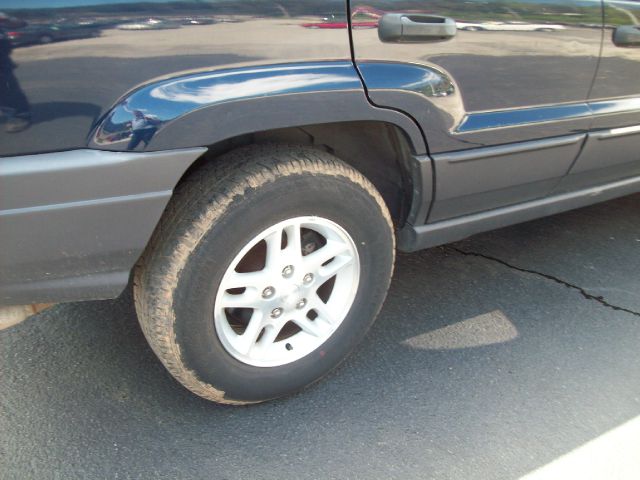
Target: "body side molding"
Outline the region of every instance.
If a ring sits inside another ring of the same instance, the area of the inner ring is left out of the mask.
[[[450,163],[458,163],[479,160],[532,151],[536,151],[574,144],[584,139],[584,134],[573,135],[539,140],[514,144],[467,150],[459,152],[454,152],[438,155],[438,160]]]
[[[551,192],[560,179],[565,176],[578,156],[587,134],[576,134],[497,146],[480,148],[433,155],[436,174],[435,197],[428,221],[439,221],[543,197]]]
[[[475,234],[555,214],[612,199],[640,191],[640,176],[634,177],[600,186],[552,196],[519,204],[466,216],[419,226],[405,225],[399,234],[398,247],[401,251],[409,252],[457,241]]]

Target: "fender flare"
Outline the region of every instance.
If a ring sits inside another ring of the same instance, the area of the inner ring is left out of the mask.
[[[393,109],[376,107],[369,102],[358,74],[352,63],[347,61],[335,61],[259,66],[202,72],[161,80],[144,85],[122,97],[97,123],[90,135],[89,147],[102,150],[123,151],[151,151],[208,146],[240,135],[275,129],[327,123],[357,121],[379,121],[396,125],[406,136],[415,155],[427,154],[427,146],[423,133],[411,117]]]

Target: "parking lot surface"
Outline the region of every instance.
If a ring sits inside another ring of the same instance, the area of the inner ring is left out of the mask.
[[[59,305],[0,334],[0,478],[335,479],[471,479],[566,478],[582,468],[581,478],[623,478],[640,470],[640,301],[640,194],[481,235],[449,246],[398,256],[392,288],[377,323],[356,353],[326,380],[290,398],[248,407],[219,406],[193,396],[169,376],[146,344],[137,322],[129,290],[116,300]]]

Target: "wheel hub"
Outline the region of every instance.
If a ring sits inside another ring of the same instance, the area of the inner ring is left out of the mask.
[[[289,293],[287,293],[281,298],[282,306],[285,312],[289,312],[296,309],[296,306],[301,299],[303,298],[301,286],[297,285],[291,285],[289,289]]]
[[[359,258],[355,243],[344,229],[330,220],[318,217],[296,217],[279,223],[265,230],[245,245],[227,268],[217,292],[214,310],[214,322],[217,334],[225,349],[238,360],[251,365],[263,367],[280,366],[297,360],[313,351],[329,339],[346,316],[355,298],[359,281]],[[235,269],[258,244],[264,244],[262,270],[240,273]],[[232,328],[228,315],[229,310],[243,309],[246,322],[243,332]],[[298,326],[289,335],[285,326],[290,322]],[[311,234],[316,240],[312,249],[306,240]]]

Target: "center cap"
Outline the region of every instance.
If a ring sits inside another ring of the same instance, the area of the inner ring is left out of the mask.
[[[289,310],[293,310],[296,306],[300,298],[300,287],[296,285],[294,286],[292,285],[287,292],[283,294],[282,299],[282,304],[284,309],[288,311]]]

